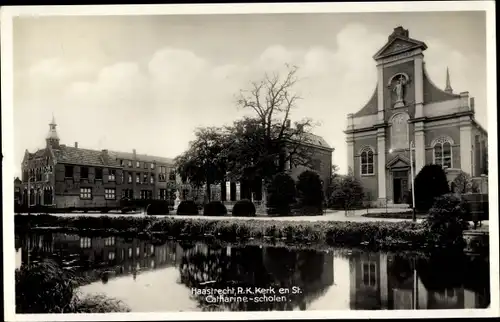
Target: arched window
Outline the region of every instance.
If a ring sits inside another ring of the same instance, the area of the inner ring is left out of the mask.
[[[406,113],[396,113],[391,119],[391,149],[403,149],[408,148],[409,144],[408,131],[408,125],[409,115]]]
[[[364,175],[370,175],[374,174],[374,150],[370,147],[364,147],[360,152],[361,160],[360,164],[361,170],[361,174]]]
[[[453,168],[452,159],[452,150],[453,140],[448,137],[441,137],[434,140],[431,145],[433,149],[433,158],[434,164],[440,165],[446,168]]]

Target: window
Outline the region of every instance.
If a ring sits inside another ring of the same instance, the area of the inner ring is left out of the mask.
[[[124,166],[125,162],[125,160],[120,160],[120,166]]]
[[[138,161],[136,161],[136,167],[139,168],[140,168],[140,162]]]
[[[105,246],[111,246],[115,245],[115,238],[114,236],[110,236],[110,237],[105,238]]]
[[[373,175],[374,173],[374,153],[371,147],[366,147],[361,150],[361,163],[360,161],[361,169],[361,175]]]
[[[141,190],[141,193],[140,198],[143,199],[152,199],[152,191],[150,190]]]
[[[108,200],[115,200],[116,198],[116,192],[115,188],[109,188],[105,189],[105,199]]]
[[[148,183],[148,176],[145,172],[143,175],[143,183]]]
[[[98,180],[102,180],[103,176],[103,172],[102,168],[95,168],[95,179]]]
[[[65,177],[68,178],[72,178],[73,176],[74,171],[74,167],[72,166],[65,166]]]
[[[151,174],[150,179],[150,183],[153,184],[154,184],[154,180],[155,182],[154,178],[154,174]]]
[[[167,194],[167,190],[165,189],[160,189],[159,192],[159,199],[164,200],[166,200]]]
[[[150,254],[154,254],[154,245],[150,245]]]
[[[447,137],[442,137],[433,141],[431,144],[433,148],[433,156],[434,164],[440,165],[446,168],[452,168],[452,146],[453,142],[451,138]]]
[[[140,183],[140,174],[138,173],[136,173],[136,183]]]
[[[116,170],[114,169],[109,169],[108,172],[109,170],[108,176],[108,180],[114,182],[116,179]]]
[[[132,162],[133,161],[129,160],[127,162],[128,167],[132,167]]]
[[[132,254],[132,249],[130,246],[128,249],[128,257],[131,258],[132,258],[133,252]]]
[[[161,173],[165,174],[166,172],[166,167],[164,166],[160,166],[160,173]]]
[[[398,113],[392,116],[391,123],[391,149],[405,149],[409,147],[408,129],[408,125],[409,115],[405,113]]]
[[[115,253],[112,251],[111,250],[108,254],[108,259],[110,260],[114,260],[115,258]]]
[[[166,175],[164,173],[160,173],[158,177],[158,180],[162,182],[165,182],[166,180]]]
[[[148,163],[144,162],[144,163],[143,166],[144,164],[144,169],[148,169]]]
[[[372,287],[376,286],[377,281],[376,276],[376,268],[375,263],[362,263],[362,271],[363,285]]]
[[[80,178],[84,179],[88,179],[89,172],[89,168],[87,167],[81,167],[81,169]]]
[[[150,165],[150,169],[153,170],[155,167],[154,163],[151,163]]]
[[[174,181],[176,180],[176,174],[175,170],[171,170],[169,174],[169,180]]]
[[[138,247],[136,247],[136,256],[139,256],[140,254],[140,248]]]
[[[80,247],[83,248],[91,248],[91,238],[87,237],[81,237],[80,240]]]
[[[133,179],[132,181],[132,174],[130,173],[127,174],[128,179],[128,183],[132,183]]]
[[[92,199],[92,188],[80,188],[80,199],[88,200]]]

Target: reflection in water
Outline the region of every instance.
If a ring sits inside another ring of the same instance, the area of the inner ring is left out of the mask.
[[[239,311],[337,309],[366,310],[391,309],[440,309],[483,308],[489,305],[489,265],[487,259],[478,257],[416,259],[396,254],[372,253],[353,251],[347,255],[339,251],[292,250],[287,248],[250,246],[233,247],[174,241],[160,242],[113,236],[89,237],[60,233],[45,233],[16,236],[16,267],[50,257],[64,267],[74,269],[89,280],[81,289],[83,293],[102,293],[122,300],[134,311],[167,311],[224,310]],[[215,289],[244,290],[254,288],[273,289],[276,293],[281,288],[289,291],[271,298],[272,292],[264,301],[258,302],[252,294],[252,300],[208,303],[206,294],[197,294],[192,290]]]

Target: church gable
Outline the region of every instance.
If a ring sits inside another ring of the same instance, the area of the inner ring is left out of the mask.
[[[407,158],[401,155],[397,155],[397,156],[390,160],[386,165],[387,168],[397,169],[398,168],[406,168],[410,167],[410,160]]]
[[[420,49],[424,50],[428,48],[425,43],[411,38],[409,38],[409,32],[401,27],[397,27],[389,37],[388,42],[375,54],[373,58],[377,60],[390,56],[400,54],[404,52],[411,51],[416,49]]]

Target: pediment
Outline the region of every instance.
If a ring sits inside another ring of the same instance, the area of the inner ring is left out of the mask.
[[[427,49],[426,44],[420,41],[413,39],[404,37],[396,36],[388,41],[373,57],[376,60],[403,53],[404,52],[411,51],[417,49],[423,49],[423,50]]]
[[[405,168],[410,167],[410,160],[404,156],[400,155],[397,155],[397,156],[390,160],[386,165],[387,168]]]

